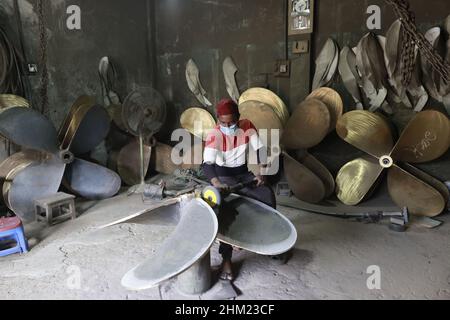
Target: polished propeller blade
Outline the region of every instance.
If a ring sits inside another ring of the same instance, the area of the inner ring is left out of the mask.
[[[216,122],[212,115],[205,109],[195,107],[186,109],[181,115],[180,120],[181,127],[185,129],[195,136],[200,138],[205,141],[207,137],[209,130],[213,129],[216,125]]]
[[[56,153],[58,149],[57,132],[51,121],[36,111],[28,108],[18,107],[13,107],[0,112],[0,134],[9,140],[16,144],[26,148],[52,153]]]
[[[258,131],[261,139],[265,145],[269,149],[279,141],[272,141],[272,136],[276,136],[275,135],[279,129],[278,138],[281,133],[283,128],[283,124],[272,107],[264,103],[257,101],[247,101],[239,105],[239,111],[242,119],[250,120]]]
[[[19,170],[11,172],[7,177],[3,189],[3,195],[9,208],[25,222],[31,222],[35,220],[35,208],[34,201],[54,194],[58,191],[64,172],[66,165],[57,157],[49,154],[47,159],[40,161],[35,161]]]
[[[59,132],[59,137],[62,149],[69,149],[75,154],[84,154],[94,149],[108,134],[111,120],[107,112],[103,107],[96,105],[92,97],[82,96],[74,103]]]
[[[330,123],[329,132],[334,131],[336,127],[337,121],[343,114],[343,102],[339,94],[334,90],[330,88],[326,87],[322,87],[315,90],[305,99],[316,99],[321,101],[327,106],[330,113]]]
[[[101,166],[81,159],[75,158],[75,160],[67,166],[64,176],[65,182],[72,191],[87,199],[94,199],[92,200],[107,198],[114,196],[119,191],[121,184],[121,180],[118,174],[113,171]]]
[[[256,88],[251,88],[245,91],[240,97],[239,101],[239,105],[240,105],[248,101],[257,101],[265,104],[273,108],[275,112],[281,121],[283,126],[286,124],[289,118],[289,112],[285,104],[280,97],[273,92],[267,89],[263,88],[255,87]]]
[[[140,145],[138,141],[134,141],[122,148],[118,155],[117,162],[117,170],[120,176],[124,182],[128,185],[132,186],[140,183],[141,176],[140,169],[141,165],[140,154]],[[150,161],[151,154],[152,148],[149,146],[144,144],[144,178],[147,173]]]
[[[450,146],[450,122],[447,116],[440,112],[432,110],[427,110],[419,113],[412,119],[402,133],[392,153],[392,157],[398,161],[414,163],[421,163],[433,160],[438,158],[446,152]]]
[[[381,116],[368,111],[360,110],[356,110],[344,114],[338,121],[336,129],[339,136],[344,140],[359,149],[375,157],[379,157],[385,155],[389,155],[393,146],[393,141],[391,129],[389,123]]]
[[[410,214],[432,217],[440,214],[444,210],[446,203],[442,194],[437,190],[428,184],[396,165],[395,165],[388,170],[388,189],[392,199],[400,207],[407,207]]]
[[[218,223],[216,215],[209,205],[201,199],[193,199],[179,208],[180,212],[180,220],[176,228],[154,253],[150,255],[147,259],[137,266],[126,273],[122,279],[121,284],[128,289],[135,290],[141,290],[154,287],[167,280],[183,272],[195,263],[205,255],[213,243],[217,235],[218,229]]]
[[[306,149],[315,146],[321,142],[328,133],[330,127],[331,117],[330,112],[325,104],[319,100],[315,99],[307,99],[297,106],[285,127],[282,137],[281,142],[283,146],[289,149]]]
[[[337,196],[344,204],[351,205],[358,205],[370,191],[382,173],[384,169],[379,163],[376,158],[369,156],[365,156],[349,162],[341,168],[336,177],[336,192]]]
[[[286,153],[283,154],[284,162],[284,172],[290,188],[294,195],[300,200],[311,203],[317,203],[323,200],[326,195],[326,191],[324,183],[309,169],[305,166]]]
[[[13,107],[29,107],[29,102],[25,99],[19,96],[14,95],[10,94],[0,94],[0,112],[2,111],[1,110]]]

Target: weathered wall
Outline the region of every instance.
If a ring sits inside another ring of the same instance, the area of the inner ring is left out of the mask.
[[[151,85],[152,81],[151,58],[148,23],[149,0],[133,0],[130,6],[130,1],[122,0],[97,0],[93,1],[85,0],[47,0],[45,10],[47,17],[46,23],[48,32],[48,66],[50,75],[49,94],[49,116],[58,126],[76,98],[83,94],[97,96],[99,102],[102,102],[100,82],[98,76],[98,65],[100,58],[107,55],[117,64],[119,76],[119,93],[123,96],[136,85]],[[36,63],[39,59],[39,40],[36,0],[19,0],[22,16],[26,50],[29,61]],[[13,0],[0,0],[0,22],[17,42],[17,30],[13,7]],[[68,5],[78,5],[81,9],[81,30],[70,30],[66,27],[67,11]],[[39,83],[39,75],[30,77],[35,90]],[[36,90],[33,99],[36,107],[40,101]]]

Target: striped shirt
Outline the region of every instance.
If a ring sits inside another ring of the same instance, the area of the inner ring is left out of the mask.
[[[238,129],[234,135],[226,135],[220,131],[220,126],[218,125],[208,134],[205,147],[203,158],[204,163],[212,165],[215,165],[216,176],[231,176],[248,172],[247,163],[247,156],[249,153],[249,147],[251,147],[253,151],[256,151],[263,147],[263,143],[259,137],[256,129],[252,122],[244,119],[239,121],[237,125]],[[209,173],[207,178],[211,178]],[[251,161],[257,161],[255,159]]]

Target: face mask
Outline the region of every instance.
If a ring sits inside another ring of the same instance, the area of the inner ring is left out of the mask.
[[[232,135],[236,132],[237,126],[235,123],[234,125],[233,125],[229,127],[220,126],[220,128],[221,132],[225,134],[226,135]]]

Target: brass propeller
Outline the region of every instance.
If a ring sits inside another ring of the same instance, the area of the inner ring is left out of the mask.
[[[0,133],[6,138],[14,143],[32,151],[27,150],[13,155],[0,164],[0,172],[4,178],[3,195],[8,206],[13,211],[24,221],[34,221],[34,200],[57,192],[64,177],[68,188],[86,198],[97,199],[114,195],[120,189],[120,178],[116,173],[96,164],[74,158],[72,151],[77,154],[86,153],[95,147],[94,143],[104,139],[109,129],[109,116],[103,108],[95,105],[93,100],[88,97],[81,97],[73,105],[59,132],[60,142],[56,130],[50,120],[33,110],[27,108],[15,107],[10,108],[0,113]]]
[[[363,158],[357,159],[348,163],[341,168],[336,179],[336,192],[339,199],[346,204],[355,205],[362,201],[373,187],[384,170],[388,170],[388,190],[395,203],[401,207],[407,207],[411,214],[433,216],[440,214],[445,206],[448,195],[445,185],[418,169],[411,166],[406,162],[420,163],[434,160],[443,155],[448,149],[450,145],[450,123],[447,117],[438,111],[430,110],[420,112],[411,120],[401,135],[396,145],[394,147],[392,135],[389,124],[385,118],[367,111],[358,110],[347,113],[338,121],[337,128],[338,134],[342,139],[368,154]]]

